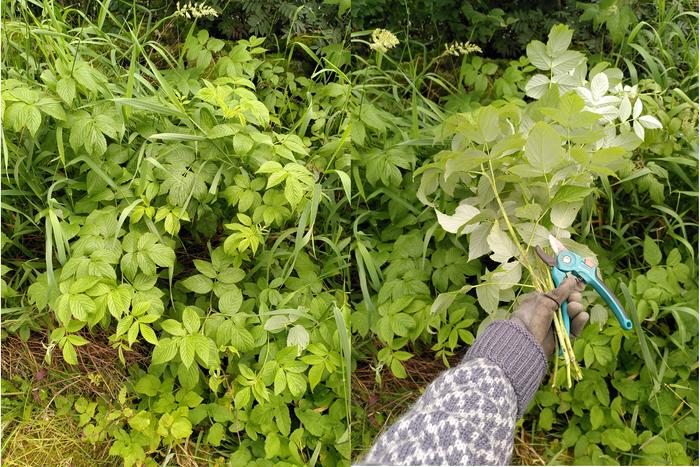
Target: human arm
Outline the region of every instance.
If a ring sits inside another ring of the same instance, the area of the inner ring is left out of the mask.
[[[561,286],[548,294],[532,294],[525,299],[509,320],[501,320],[491,323],[473,344],[460,364],[446,371],[433,381],[411,409],[379,437],[363,460],[363,464],[416,465],[502,465],[508,463],[512,453],[515,424],[525,411],[546,372],[548,355],[554,350],[554,338],[551,328],[552,319],[561,302],[568,298],[573,335],[578,334],[588,319],[581,303],[580,286],[572,277],[563,282]]]

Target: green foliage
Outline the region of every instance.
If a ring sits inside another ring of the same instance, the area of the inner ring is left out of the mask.
[[[70,393],[47,404],[80,427],[81,437],[128,465],[159,465],[195,447],[195,462],[233,465],[346,465],[419,391],[410,385],[417,364],[432,358],[449,367],[490,321],[507,317],[519,294],[548,286],[548,271],[532,253],[552,232],[572,249],[598,258],[605,280],[621,296],[635,330],[623,332],[596,294],[584,293],[592,323],[573,344],[584,377],[573,388],[566,389],[564,371],[541,388],[521,426],[540,442],[545,461],[576,464],[687,464],[697,462],[697,15],[683,2],[559,3],[412,1],[398,9],[388,2],[356,0],[353,66],[337,20],[347,13],[348,2],[237,2],[213,5],[221,20],[172,16],[172,5],[13,3],[6,11],[1,109],[3,124],[2,335],[48,333],[47,362],[59,360],[79,368],[91,346],[104,335],[123,363],[145,355],[146,364],[123,369],[128,375],[116,398]],[[387,393],[395,405],[385,410],[375,400],[349,402],[351,371],[380,394],[387,380],[398,381],[407,393]],[[3,381],[3,408],[30,421],[35,394],[30,383]],[[373,27],[390,28],[402,42],[388,54],[368,48]],[[454,55],[443,43],[470,40],[482,48]],[[551,26],[580,19],[592,24]]]
[[[340,214],[347,210],[349,125],[344,111],[350,90],[337,73],[323,72],[314,80],[294,74],[292,63],[262,47],[264,39],[254,37],[230,44],[194,28],[174,54],[133,34],[106,36],[89,22],[58,40],[48,33],[57,20],[49,15],[38,17],[18,6],[21,15],[6,23],[3,33],[4,48],[13,57],[4,80],[2,99],[5,120],[3,174],[9,192],[3,225],[20,213],[31,222],[25,229],[2,231],[13,242],[3,242],[3,254],[13,258],[6,272],[25,266],[25,277],[12,298],[27,330],[39,325],[30,319],[37,309],[55,318],[47,360],[55,346],[68,364],[77,364],[79,349],[104,329],[123,362],[128,352],[150,352],[148,368],[133,368],[116,404],[102,401],[80,420],[86,437],[93,443],[111,441],[110,455],[121,457],[126,465],[161,463],[171,448],[199,439],[213,447],[220,447],[232,463],[263,456],[268,464],[303,464],[313,459],[325,465],[347,465],[349,454],[349,348],[345,326],[350,312],[345,294],[348,273]],[[46,243],[21,245],[46,228]],[[32,49],[21,37],[31,27]],[[51,60],[54,53],[66,59]]]

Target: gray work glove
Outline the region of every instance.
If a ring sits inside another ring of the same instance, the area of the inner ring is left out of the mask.
[[[554,313],[558,311],[561,303],[568,299],[568,313],[570,320],[572,337],[577,337],[589,320],[589,314],[584,311],[581,293],[586,285],[581,283],[574,277],[570,276],[561,283],[559,287],[547,293],[535,292],[526,295],[517,310],[513,312],[510,319],[522,325],[526,330],[530,332],[541,345],[546,355],[551,357],[555,348],[555,333],[552,322],[554,317]]]

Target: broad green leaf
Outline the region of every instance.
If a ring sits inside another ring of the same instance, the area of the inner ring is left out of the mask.
[[[499,298],[500,296],[498,284],[484,284],[486,285],[481,285],[475,288],[479,305],[489,314],[494,312],[498,308]]]
[[[287,338],[287,345],[289,346],[298,345],[300,350],[304,349],[309,345],[310,338],[309,334],[305,327],[301,325],[294,325],[289,331]]]
[[[146,324],[141,323],[139,327],[140,328],[140,332],[144,339],[148,342],[154,345],[158,345],[158,340],[155,333],[151,327]]]
[[[547,44],[547,48],[552,56],[561,54],[567,50],[571,42],[573,31],[566,24],[557,24],[552,27],[549,33]]]
[[[265,453],[265,459],[272,459],[280,454],[281,445],[279,437],[274,433],[270,433],[265,439],[264,447]]]
[[[392,359],[390,364],[390,368],[393,374],[398,378],[402,379],[407,377],[407,373],[404,366],[399,359]]]
[[[63,360],[68,363],[72,365],[77,365],[78,361],[77,360],[77,355],[73,344],[69,342],[65,342],[64,347],[63,345],[62,352]]]
[[[561,203],[567,203],[572,202],[579,203],[583,201],[592,191],[590,187],[586,187],[571,185],[563,185],[556,193],[551,202],[552,206]]]
[[[189,437],[192,432],[192,426],[190,422],[187,418],[183,417],[177,417],[170,427],[170,432],[173,437],[177,439]]]
[[[535,99],[539,99],[544,96],[547,92],[550,86],[550,79],[546,76],[542,74],[536,74],[526,83],[525,90],[527,96]]]
[[[83,294],[78,294],[74,295],[69,295],[68,306],[75,318],[82,321],[86,321],[91,314],[95,312],[96,308],[95,303],[91,298]]]
[[[157,346],[153,349],[152,358],[152,363],[156,365],[169,362],[174,358],[177,353],[178,347],[178,342],[170,338],[165,338],[160,340]]]
[[[537,122],[534,127],[530,130],[524,150],[525,157],[532,166],[538,169],[541,173],[546,174],[550,173],[555,169],[563,162],[565,153],[561,145],[561,136],[549,124],[542,122]]]
[[[506,263],[509,259],[518,255],[518,250],[517,246],[508,233],[502,230],[501,229],[498,221],[496,221],[491,228],[490,232],[487,237],[487,242],[490,249],[493,253],[490,258],[500,263]]]
[[[214,423],[209,429],[207,433],[206,442],[213,446],[220,446],[221,442],[225,437],[225,430],[224,426],[220,423]]]
[[[468,224],[471,219],[478,215],[480,211],[473,206],[472,206],[463,202],[456,208],[454,215],[448,215],[436,210],[438,221],[441,227],[446,231],[452,233],[458,233],[467,234],[473,232],[479,224]]]
[[[549,70],[551,67],[551,59],[547,52],[545,45],[541,42],[536,40],[529,43],[526,48],[526,53],[529,60],[532,65],[541,70]]]
[[[562,229],[566,229],[570,228],[575,220],[582,203],[571,203],[561,203],[553,206],[550,212],[550,219],[554,225]]]
[[[410,331],[415,327],[416,323],[415,319],[411,316],[405,313],[398,313],[389,317],[392,330],[394,334],[401,336],[407,336]]]
[[[264,323],[264,328],[266,331],[275,332],[281,331],[283,329],[291,322],[288,317],[284,315],[276,315],[271,317]]]
[[[480,257],[490,252],[491,250],[489,246],[488,239],[491,230],[491,226],[487,223],[480,223],[471,234],[469,239],[468,256],[468,261],[471,261]]]
[[[306,379],[303,374],[291,373],[286,373],[287,385],[291,393],[294,398],[300,398],[306,391]]]
[[[251,398],[251,389],[247,386],[236,392],[234,397],[234,401],[236,408],[241,408],[247,405]]]
[[[182,336],[187,335],[181,323],[172,319],[167,319],[160,323],[162,329],[172,335],[177,336]]]
[[[128,422],[131,427],[137,431],[144,432],[148,429],[151,422],[151,417],[148,411],[142,410],[137,413],[137,414],[130,418]]]
[[[60,79],[56,84],[56,91],[60,98],[67,104],[71,104],[76,95],[76,85],[75,80],[71,77],[67,76]]]
[[[219,311],[225,314],[232,315],[238,312],[241,306],[243,301],[243,297],[241,291],[234,285],[229,285],[230,289],[222,295],[219,300]]]
[[[308,374],[309,386],[312,391],[320,382],[324,372],[325,367],[321,364],[317,365],[314,365],[310,367]]]
[[[205,276],[211,279],[215,279],[218,273],[211,263],[203,260],[196,259],[192,261],[194,265],[199,272]]]
[[[185,329],[191,334],[195,333],[199,330],[200,322],[200,317],[197,311],[196,307],[189,306],[184,308],[183,313],[182,321]]]
[[[661,263],[663,258],[662,253],[659,247],[655,241],[649,236],[645,236],[643,248],[643,252],[644,260],[651,266],[655,266]]]
[[[191,338],[191,336],[185,336],[180,340],[179,345],[180,356],[184,366],[189,368],[192,364],[194,360],[195,352],[195,342]]]
[[[602,408],[598,405],[596,405],[591,408],[590,417],[591,425],[594,430],[596,430],[600,427],[604,425],[605,421],[605,415]]]
[[[157,395],[161,384],[160,380],[156,376],[148,374],[139,379],[135,385],[134,388],[136,392],[152,397]]]
[[[202,274],[196,274],[185,279],[180,283],[187,289],[198,294],[206,294],[212,291],[213,283],[212,281],[213,280]]]
[[[554,414],[551,408],[547,407],[541,410],[539,417],[539,426],[542,430],[549,431],[552,429],[552,425],[554,420]]]
[[[174,265],[175,261],[175,254],[172,248],[166,246],[161,244],[154,244],[148,249],[148,253],[152,261],[157,265],[163,267],[170,267]]]

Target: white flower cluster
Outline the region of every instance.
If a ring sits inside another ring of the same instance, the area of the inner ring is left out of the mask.
[[[468,55],[474,53],[481,53],[482,49],[477,45],[468,41],[466,42],[454,42],[451,44],[445,44],[445,50],[444,54],[455,55],[453,56]]]
[[[203,17],[218,17],[219,13],[212,7],[208,6],[203,2],[199,4],[190,2],[189,3],[181,6],[179,2],[177,2],[174,16],[179,17],[185,17],[188,19],[197,19]]]
[[[398,38],[391,32],[387,30],[378,28],[373,31],[372,36],[372,42],[370,45],[370,49],[385,53],[394,47],[399,44]]]

